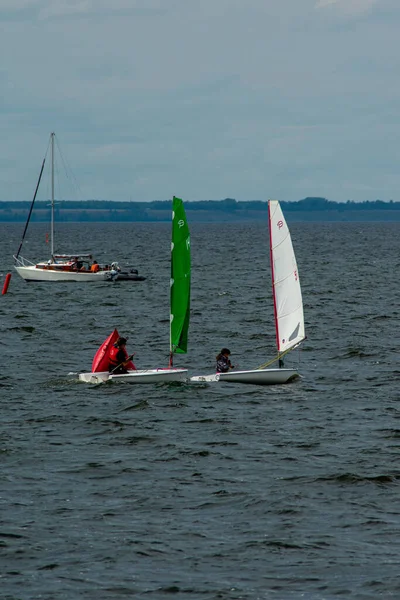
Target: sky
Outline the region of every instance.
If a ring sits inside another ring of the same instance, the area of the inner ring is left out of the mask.
[[[399,200],[400,180],[400,0],[0,0],[0,122],[0,200],[31,200],[51,130],[55,131],[62,155],[71,169],[74,192],[58,192],[63,199],[98,199],[128,201],[166,200],[177,194],[186,201],[231,198],[238,200],[298,200],[307,196],[321,196],[334,201]]]

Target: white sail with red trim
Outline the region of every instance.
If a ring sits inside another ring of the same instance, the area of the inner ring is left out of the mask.
[[[279,353],[289,350],[299,344],[305,337],[305,330],[302,297],[299,275],[291,238],[287,224],[278,201],[270,200],[268,204],[269,210],[270,244],[272,280],[276,328],[277,348]]]
[[[273,290],[274,312],[276,328],[276,337],[278,353],[278,357],[256,369],[242,370],[231,370],[227,372],[195,376],[190,378],[190,382],[203,383],[219,382],[264,385],[284,384],[295,380],[300,376],[296,368],[285,368],[283,364],[283,354],[292,349],[305,339],[305,332],[302,297],[296,260],[289,231],[279,203],[278,201],[268,200],[270,243],[270,254]],[[278,359],[279,368],[269,368]]]

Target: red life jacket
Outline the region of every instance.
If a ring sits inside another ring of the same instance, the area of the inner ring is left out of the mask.
[[[122,363],[129,360],[129,356],[125,348],[119,348],[114,345],[111,348],[109,355],[109,369],[110,371]],[[131,369],[136,370],[136,366],[130,361],[125,365],[124,365],[126,369]],[[117,357],[118,352],[124,352],[124,357],[121,362]]]
[[[109,356],[109,361],[112,366],[115,367],[121,363],[128,359],[128,355],[125,349],[120,348],[113,345],[110,351]],[[125,356],[125,357],[122,361],[117,358],[117,354],[121,352],[122,353],[123,352]]]

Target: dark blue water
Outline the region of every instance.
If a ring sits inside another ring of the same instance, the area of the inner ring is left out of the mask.
[[[309,600],[399,598],[400,509],[399,311],[400,223],[323,224],[292,223],[291,228],[302,284],[308,340],[286,360],[286,367],[299,364],[303,379],[287,386],[255,387],[228,384],[135,386],[126,384],[84,385],[67,373],[90,369],[93,353],[114,327],[129,338],[128,347],[138,368],[167,366],[169,346],[169,224],[64,225],[58,232],[59,251],[93,251],[97,259],[133,264],[147,280],[139,283],[65,284],[27,284],[14,273],[8,293],[0,299],[1,348],[0,403],[0,596],[1,600],[152,599],[234,600],[239,599]],[[188,355],[176,358],[175,366],[187,366],[194,375],[213,371],[215,354],[225,345],[231,349],[233,362],[241,368],[254,368],[274,356],[275,344],[266,223],[192,225],[192,312]],[[0,252],[3,274],[10,267],[22,233],[21,225],[0,225]],[[33,225],[22,255],[35,259],[47,257],[44,226]]]

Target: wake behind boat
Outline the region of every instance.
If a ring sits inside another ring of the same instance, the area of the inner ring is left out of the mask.
[[[187,368],[173,368],[173,354],[187,353],[187,346],[190,311],[191,263],[190,250],[190,235],[182,200],[174,196],[172,207],[171,273],[170,286],[170,356],[168,368],[138,370],[127,367],[127,373],[116,374],[109,370],[111,348],[118,338],[118,334],[116,330],[105,340],[95,355],[90,373],[79,373],[79,380],[86,383],[102,383],[108,381],[120,381],[130,383],[156,383],[183,382],[187,380]]]
[[[195,376],[190,378],[191,382],[201,383],[222,382],[262,385],[268,385],[288,383],[299,377],[297,369],[283,368],[283,356],[288,352],[298,346],[305,338],[305,330],[302,297],[297,265],[289,230],[278,201],[269,200],[268,205],[269,217],[270,251],[276,337],[278,356],[269,363],[259,368],[250,370],[231,371],[202,376]],[[264,368],[278,360],[281,368]]]

